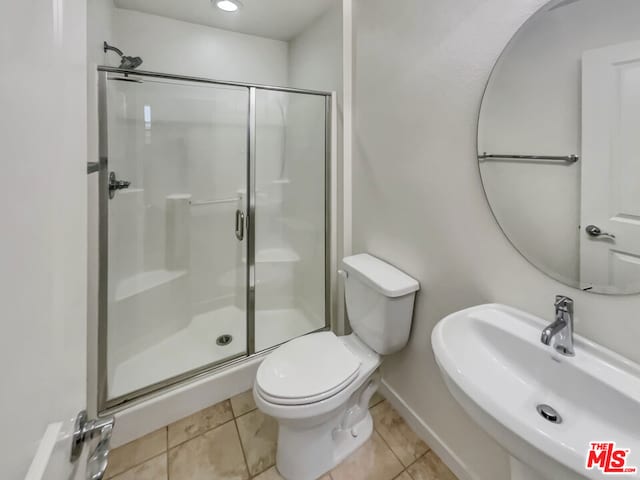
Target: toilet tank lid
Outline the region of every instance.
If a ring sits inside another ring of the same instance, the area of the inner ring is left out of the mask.
[[[388,297],[399,297],[417,291],[420,287],[419,282],[395,267],[369,254],[358,254],[343,258],[343,268],[350,275],[354,275],[359,279],[371,287]]]

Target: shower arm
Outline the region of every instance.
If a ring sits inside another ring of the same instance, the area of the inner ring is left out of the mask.
[[[103,44],[103,49],[105,53],[108,51],[112,51],[119,55],[121,59],[124,55],[124,53],[118,48],[114,46],[109,45],[105,40]]]

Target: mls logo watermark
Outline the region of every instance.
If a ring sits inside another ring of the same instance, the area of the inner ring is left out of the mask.
[[[605,474],[633,474],[637,472],[637,467],[633,466],[627,466],[627,456],[631,450],[627,449],[617,449],[615,442],[591,442],[587,456],[586,469],[589,470],[599,469]]]

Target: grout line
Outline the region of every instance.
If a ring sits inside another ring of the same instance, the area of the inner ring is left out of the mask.
[[[403,463],[398,456],[393,450],[382,434],[378,430],[375,425],[374,419],[372,417],[373,425],[373,429],[375,433],[377,433],[380,438],[387,447],[392,454],[398,461],[403,468],[401,472],[395,477],[394,476],[392,480],[396,479],[404,473],[405,473],[408,467],[405,467]],[[375,406],[369,408],[369,414],[370,412]],[[381,404],[383,402],[379,402],[377,405]],[[408,472],[406,473],[410,476]]]
[[[384,437],[378,430],[375,426],[375,423],[374,425],[374,432],[377,433],[380,438],[387,447],[392,454],[398,461],[403,468],[404,471],[406,468],[398,456],[391,447],[387,441]]]
[[[234,419],[237,419],[247,415],[254,412],[254,411],[258,410],[257,407],[253,409],[242,414],[237,416],[238,417],[234,417]]]
[[[168,424],[165,428],[166,432],[166,466],[167,480],[170,480],[169,456],[169,435],[168,431],[169,429]]]
[[[371,409],[377,406],[383,402],[387,399],[380,394],[379,393],[380,398],[378,401],[373,404],[369,406],[369,409]],[[378,393],[377,391],[376,393]]]
[[[428,454],[431,450],[431,449],[427,444],[427,451],[414,460],[411,464],[406,467],[407,469],[412,466]]]
[[[431,450],[431,449],[427,444],[427,451],[421,455],[411,463],[405,468],[404,472],[406,472],[410,479],[413,480],[413,476],[410,474],[409,469],[411,467],[428,454]]]
[[[247,471],[249,478],[250,479],[255,477],[251,474],[251,473],[247,459],[247,458],[241,435],[240,436],[239,428],[237,424],[236,418],[233,419],[233,420],[236,431],[240,445],[243,458]]]
[[[427,449],[424,453],[412,461],[409,465],[405,466],[397,454],[396,454],[382,434],[379,432],[374,423],[374,430],[380,437],[395,457],[400,463],[403,467],[403,471],[399,475],[405,472],[412,478],[408,471],[408,469],[425,456],[431,451],[431,447],[425,442]],[[412,428],[406,422],[402,417],[400,417],[410,430],[415,434]],[[399,414],[393,407],[389,402],[389,406],[398,416]],[[369,410],[370,410],[375,407],[370,407]],[[394,477],[394,479],[398,477]]]

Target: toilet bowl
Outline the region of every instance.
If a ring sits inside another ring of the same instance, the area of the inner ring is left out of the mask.
[[[381,363],[381,355],[392,354],[405,346],[409,336],[415,293],[419,288],[418,282],[394,267],[368,254],[360,254],[343,259],[347,312],[354,333],[340,337],[331,332],[318,332],[291,340],[269,354],[259,367],[254,384],[253,392],[257,407],[264,413],[278,420],[278,439],[276,465],[281,475],[288,480],[312,480],[318,478],[338,464],[368,439],[373,432],[373,423],[368,408],[369,400],[378,387],[379,380],[376,372]]]

